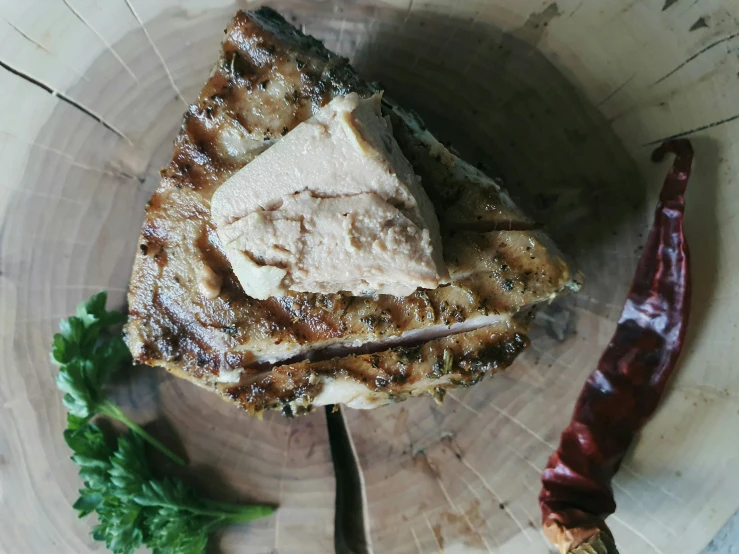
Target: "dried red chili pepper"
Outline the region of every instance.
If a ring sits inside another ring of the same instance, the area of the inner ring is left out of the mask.
[[[691,171],[693,151],[688,140],[676,140],[664,144],[654,152],[652,159],[659,162],[666,153],[674,153],[676,158],[663,186],[651,230],[614,335],[579,396],[570,425],[562,434],[559,448],[552,456],[542,476],[543,487],[539,499],[545,532],[562,553],[615,554],[617,550],[613,538],[603,520],[616,509],[611,482],[636,434],[655,411],[683,345],[690,309],[691,284],[688,249],[683,229],[684,195]]]

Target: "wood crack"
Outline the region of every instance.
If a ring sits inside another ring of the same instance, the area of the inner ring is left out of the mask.
[[[737,114],[732,116],[685,131],[645,143],[641,146],[646,147],[662,144],[664,142],[684,137],[707,130],[739,120],[739,114]]]
[[[58,90],[38,79],[16,68],[1,60],[0,61],[0,66],[12,74],[38,87],[72,106],[93,119],[106,128],[127,142],[129,145],[133,145],[132,141],[122,132],[95,112]]]
[[[10,21],[4,18],[3,18],[9,26],[23,38],[50,56],[56,59],[68,69],[80,78],[89,83],[89,79],[85,75],[75,68],[67,63],[44,45],[26,33]]]
[[[90,24],[76,8],[70,4],[68,0],[62,0],[69,10],[89,29],[90,29],[106,47],[132,78],[136,82],[137,86],[140,85],[140,81],[136,76],[131,69],[114,49],[110,43],[93,27]]]
[[[620,92],[632,81],[635,76],[632,74],[631,76],[599,102],[595,105],[600,108],[602,106],[614,97]]]
[[[739,36],[739,32],[722,38],[710,44],[688,58],[672,70],[649,86],[652,87],[664,81],[676,73],[688,64],[707,52],[716,47]]]
[[[141,28],[154,52],[160,61],[163,67],[170,84],[176,93],[178,98],[182,101],[185,106],[188,107],[188,103],[184,98],[179,88],[174,80],[173,76],[166,63],[164,58],[159,49],[154,42],[143,22],[130,0],[124,0],[129,9]]]

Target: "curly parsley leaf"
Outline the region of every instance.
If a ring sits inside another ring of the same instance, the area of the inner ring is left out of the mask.
[[[202,554],[205,550],[209,535],[212,531],[232,523],[248,521],[271,514],[274,508],[266,506],[242,506],[220,503],[199,497],[180,480],[170,479],[158,480],[154,478],[145,458],[144,441],[134,433],[119,437],[115,450],[109,445],[100,429],[92,424],[88,423],[73,431],[68,428],[68,443],[74,452],[72,459],[79,467],[84,486],[74,506],[81,518],[94,512],[98,517],[98,523],[93,529],[93,538],[104,541],[108,549],[117,554],[130,554],[143,545],[149,548],[156,554]]]
[[[244,506],[220,503],[198,497],[180,481],[164,480],[147,482],[136,499],[141,504],[157,509],[157,515],[147,521],[151,540],[148,544],[154,553],[175,552],[181,554],[201,553],[206,546],[208,534],[215,530],[237,522],[245,522],[267,516],[274,512],[274,508],[260,505]]]
[[[105,496],[96,509],[99,522],[93,529],[92,535],[95,540],[104,541],[107,548],[116,554],[131,554],[142,545],[147,537],[145,536],[146,528],[145,524],[146,516],[146,510],[132,500],[122,499],[112,494]]]
[[[172,514],[164,509],[153,516],[147,523],[152,538],[148,545],[154,554],[199,554],[205,551],[207,544],[209,531],[207,526],[203,525],[200,518],[173,519]]]
[[[76,311],[76,315],[60,322],[60,333],[54,335],[52,349],[52,360],[59,365],[67,364],[76,357],[89,358],[94,351],[101,332],[111,326],[125,323],[125,316],[119,312],[106,310],[107,293],[102,292],[95,295],[87,301],[79,304]],[[118,336],[118,341],[123,344],[122,338]]]
[[[131,356],[120,333],[110,334],[108,328],[125,322],[125,316],[115,311],[106,311],[107,293],[101,292],[77,306],[76,315],[60,322],[60,333],[54,335],[52,346],[52,361],[60,366],[56,380],[58,388],[64,393],[63,402],[70,415],[78,419],[80,424],[99,414],[105,415],[126,425],[135,433],[150,443],[178,465],[185,465],[184,461],[134,422],[116,405],[106,398],[104,386],[111,374],[124,365],[131,363]]]
[[[178,463],[184,465],[183,461],[133,421],[116,405],[106,398],[103,388],[111,373],[129,361],[130,355],[120,335],[109,334],[109,327],[124,322],[125,318],[119,313],[106,311],[106,293],[100,293],[78,307],[75,316],[61,322],[60,332],[53,337],[52,360],[60,366],[56,384],[64,394],[63,401],[68,410],[64,440],[72,451],[71,459],[78,466],[83,485],[74,506],[80,518],[95,513],[99,521],[92,530],[93,539],[103,541],[114,554],[132,554],[143,545],[150,548],[154,554],[201,554],[205,552],[209,534],[216,529],[232,523],[248,521],[271,514],[274,508],[266,506],[241,506],[221,503],[201,498],[178,479],[155,480],[145,456],[144,441],[149,443]],[[119,437],[115,444],[108,441],[100,428],[89,421],[96,415],[104,415],[121,422],[130,428],[131,434]]]
[[[151,477],[140,439],[135,435],[119,437],[117,449],[110,458],[111,466],[109,470],[110,479],[120,497],[133,500],[139,494]]]

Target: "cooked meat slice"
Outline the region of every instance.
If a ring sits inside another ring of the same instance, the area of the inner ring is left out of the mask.
[[[430,394],[441,401],[448,389],[470,386],[480,381],[484,376],[505,369],[529,343],[526,334],[526,318],[500,317],[497,323],[477,329],[416,344],[398,346],[375,353],[353,354],[316,362],[305,361],[283,365],[264,371],[252,370],[241,373],[239,382],[232,384],[219,384],[215,387],[221,395],[255,415],[269,409],[280,409],[287,415],[299,415],[310,411],[317,406],[340,403],[359,409],[374,408],[411,397]],[[179,373],[182,377],[192,379],[191,374]],[[181,371],[179,367],[173,367],[175,374]],[[203,385],[202,381],[194,380],[198,384]]]
[[[425,130],[417,118],[395,107],[386,107],[393,121],[394,136],[427,190],[442,225],[445,260],[456,276],[450,285],[431,290],[420,290],[407,297],[386,296],[360,298],[334,294],[291,293],[284,297],[256,300],[245,295],[231,269],[210,217],[210,200],[215,189],[244,165],[333,98],[353,91],[366,98],[374,94],[371,87],[359,80],[347,61],[328,52],[318,41],[301,34],[270,8],[238,13],[228,27],[219,62],[200,95],[185,116],[171,164],[162,171],[162,179],[147,208],[129,294],[130,319],[126,331],[129,346],[137,361],[160,366],[221,393],[252,374],[268,377],[269,365],[314,357],[296,367],[319,370],[330,362],[322,356],[344,356],[370,342],[373,349],[388,347],[473,330],[490,323],[492,317],[522,311],[534,303],[546,300],[575,285],[568,266],[540,233],[524,230],[487,232],[494,228],[526,229],[533,223],[521,214],[495,182],[454,157]],[[272,401],[252,404],[242,398],[239,403],[253,411],[277,405]],[[483,349],[485,340],[470,349]],[[332,399],[327,391],[320,402]]]
[[[525,306],[552,299],[561,292],[561,285],[576,292],[580,287],[579,276],[570,276],[568,266],[548,237],[539,231],[492,231],[485,233],[464,232],[450,233],[445,236],[444,247],[449,253],[447,261],[452,278],[458,287],[467,286],[475,290],[481,287],[488,289],[487,280],[494,279],[505,296],[501,294],[500,301],[496,306],[497,310],[503,312],[515,311]],[[563,282],[565,276],[569,277],[569,281]]]
[[[418,115],[394,104],[392,100],[385,98],[384,104],[393,125],[394,135],[404,153],[422,180],[423,186],[435,205],[441,225],[447,232],[457,230],[491,231],[496,229],[517,230],[532,229],[536,224],[516,206],[500,184],[452,153],[429,132]]]

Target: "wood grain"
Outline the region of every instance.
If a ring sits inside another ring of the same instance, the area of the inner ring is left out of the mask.
[[[353,62],[365,77],[382,80],[391,96],[422,113],[431,128],[473,162],[505,178],[508,187],[587,274],[586,290],[546,308],[538,317],[531,350],[507,373],[450,396],[442,407],[423,399],[372,412],[343,411],[360,476],[338,484],[360,483],[367,542],[357,552],[393,553],[435,552],[544,553],[548,549],[538,529],[538,475],[570,415],[575,396],[613,331],[665,168],[649,164],[649,143],[677,134],[690,134],[697,151],[695,174],[688,196],[688,232],[695,270],[695,314],[682,367],[663,408],[646,429],[615,483],[619,512],[609,520],[622,551],[640,553],[699,552],[739,505],[739,446],[734,431],[739,423],[739,376],[732,370],[737,351],[738,170],[737,19],[731,0],[659,2],[559,0],[556,4],[529,0],[328,3],[304,0],[274,4]],[[153,1],[41,0],[0,3],[0,98],[6,108],[0,118],[0,153],[5,175],[0,187],[0,351],[6,364],[0,374],[0,552],[101,552],[88,535],[92,521],[76,520],[70,506],[79,484],[61,437],[63,411],[48,360],[49,336],[79,300],[106,288],[117,306],[123,303],[144,206],[168,157],[186,100],[194,97],[215,60],[223,26],[242,3],[162,0]],[[258,422],[206,393],[154,370],[137,369],[116,384],[115,395],[137,419],[192,460],[186,479],[215,498],[277,502],[281,507],[276,516],[226,531],[219,541],[223,552],[334,552],[335,480],[324,413],[291,421],[273,415]],[[342,540],[337,551],[351,550],[351,540]]]

